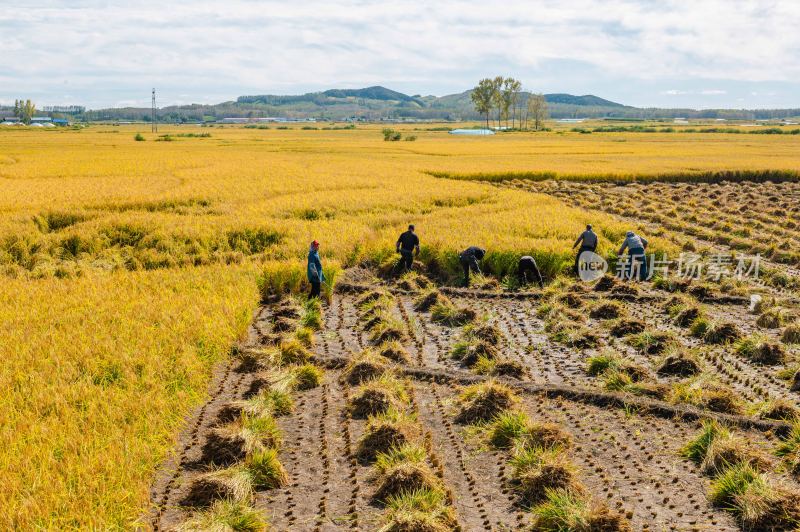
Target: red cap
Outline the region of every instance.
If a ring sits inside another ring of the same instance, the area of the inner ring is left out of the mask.
[[[313,242],[312,240],[311,246],[314,248],[318,248],[319,246],[319,242],[315,240]]]

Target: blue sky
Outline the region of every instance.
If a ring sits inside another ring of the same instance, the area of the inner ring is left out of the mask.
[[[221,102],[245,94],[292,94],[332,88],[360,87],[379,84],[411,94],[447,94],[466,90],[481,77],[500,74],[518,77],[528,90],[596,95],[630,105],[703,108],[722,107],[747,108],[800,107],[800,1],[681,0],[535,1],[504,0],[415,2],[327,1],[193,0],[0,0],[0,104],[29,96],[38,104],[81,104],[92,108],[149,104],[150,88],[157,87],[160,104]]]

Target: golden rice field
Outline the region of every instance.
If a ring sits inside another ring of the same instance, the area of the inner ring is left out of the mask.
[[[161,127],[175,139],[168,143],[143,130],[146,142],[134,142],[135,126],[93,126],[82,130],[0,131],[0,264],[3,289],[0,293],[0,389],[5,390],[0,412],[0,529],[125,529],[133,527],[147,510],[152,477],[173,446],[187,414],[204,400],[212,368],[244,332],[258,303],[257,276],[266,267],[303,266],[309,240],[319,239],[324,263],[346,266],[384,258],[406,223],[415,222],[426,254],[451,265],[457,251],[473,243],[487,247],[489,267],[502,274],[512,256],[532,252],[551,276],[570,260],[571,243],[588,221],[600,230],[602,252],[613,250],[628,227],[607,214],[570,206],[551,196],[434,177],[432,173],[554,172],[565,176],[609,174],[628,176],[727,170],[795,170],[800,167],[800,136],[618,133],[584,135],[564,130],[533,134],[514,133],[485,138],[454,137],[442,131],[411,131],[411,125],[397,128],[418,137],[415,142],[384,142],[378,126],[360,126],[354,130],[330,130]],[[674,243],[655,237],[655,248],[669,250]],[[211,133],[208,138],[180,137],[184,133]]]

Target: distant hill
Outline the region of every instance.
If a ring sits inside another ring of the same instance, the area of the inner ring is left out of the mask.
[[[627,107],[622,104],[614,102],[592,95],[577,96],[563,93],[556,93],[552,94],[544,94],[545,98],[548,103],[562,104],[583,106]],[[439,105],[457,105],[468,102],[471,106],[471,89],[460,93],[439,97],[431,96],[420,98],[421,100]],[[522,92],[523,98],[527,99],[529,92]]]
[[[308,93],[301,95],[265,95],[243,96],[238,97],[235,103],[244,105],[257,104],[279,106],[284,106],[301,103],[310,103],[321,106],[343,105],[356,100],[372,100],[382,102],[415,102],[422,105],[420,101],[408,95],[379,86],[374,86],[361,89],[332,89],[321,92]]]
[[[415,98],[380,86],[375,86],[362,89],[333,89],[322,92],[325,95],[334,98],[346,98],[351,97],[367,99],[390,101],[417,101]]]
[[[361,89],[334,89],[295,96],[261,95],[239,97],[235,103],[241,105],[261,105],[275,107],[274,112],[312,112],[312,108],[326,117],[330,112],[335,118],[362,116],[368,118],[393,117],[402,118],[475,119],[479,118],[475,111],[470,97],[471,89],[457,94],[441,96],[411,96],[380,86],[374,86]],[[623,109],[627,106],[592,95],[577,96],[569,94],[545,94],[546,99],[551,105],[551,115],[557,117],[590,114],[594,116],[605,116],[611,113],[613,109]],[[530,93],[524,92],[520,94],[520,105],[524,105]],[[380,116],[375,117],[375,112],[385,112]]]
[[[548,103],[552,103],[582,106],[609,107],[626,107],[624,105],[614,102],[592,95],[575,96],[573,95],[561,93],[554,94],[545,94],[545,98]]]
[[[159,120],[172,121],[205,121],[226,118],[254,118],[258,117],[311,118],[322,120],[364,119],[369,120],[392,119],[467,120],[478,120],[482,118],[476,113],[470,97],[471,90],[443,96],[412,96],[380,86],[374,86],[358,89],[334,89],[298,95],[260,95],[240,96],[236,100],[212,105],[197,104],[165,107],[158,110]],[[544,94],[552,118],[611,118],[644,119],[685,117],[690,118],[762,119],[794,117],[800,115],[799,109],[770,110],[708,110],[641,108],[628,106],[593,95],[554,94]],[[150,108],[125,108],[88,111],[82,117],[92,120],[149,120]],[[519,105],[524,108],[530,93],[521,92]]]

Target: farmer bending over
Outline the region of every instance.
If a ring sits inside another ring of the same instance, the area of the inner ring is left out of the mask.
[[[520,258],[518,265],[518,272],[520,283],[525,284],[535,281],[543,289],[543,279],[534,258],[530,256],[524,256]]]
[[[630,279],[634,279],[634,271],[638,271],[638,280],[646,280],[648,276],[648,267],[645,253],[645,249],[648,243],[646,239],[636,234],[632,231],[627,231],[625,240],[619,250],[618,254],[620,257],[627,248],[629,256],[629,270],[626,276]]]
[[[595,252],[598,244],[598,237],[593,231],[592,224],[587,224],[586,229],[578,238],[573,245],[573,249],[580,244],[580,247],[575,258],[574,271],[577,276],[579,273],[579,260],[582,253],[586,251]]]
[[[312,298],[318,298],[320,295],[321,287],[321,283],[325,281],[323,270],[319,254],[319,243],[315,240],[311,243],[308,255],[307,276],[311,286],[311,290],[309,296]]]
[[[401,255],[400,264],[405,271],[408,271],[412,269],[414,257],[419,255],[420,250],[419,239],[415,233],[415,229],[414,225],[409,225],[408,230],[400,235],[396,244],[396,250]]]
[[[481,273],[479,265],[479,261],[484,258],[486,251],[483,249],[475,246],[471,246],[460,253],[459,258],[460,263],[462,266],[464,274],[464,280],[465,286],[469,286],[469,279],[470,271],[477,273]]]

